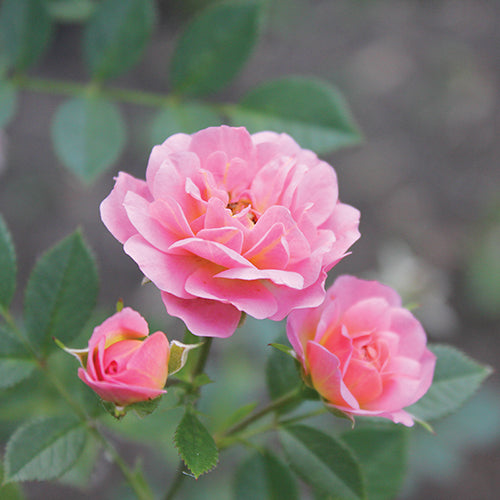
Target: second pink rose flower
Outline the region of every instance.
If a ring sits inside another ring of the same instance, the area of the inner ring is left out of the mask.
[[[287,335],[303,367],[304,375],[328,405],[350,415],[381,417],[409,426],[413,425],[413,417],[404,408],[413,404],[425,394],[431,385],[437,357],[426,347],[426,335],[419,321],[406,309],[402,307],[399,295],[391,288],[375,281],[366,281],[350,276],[340,276],[328,291],[325,301],[320,307],[295,311],[290,314],[287,323]]]
[[[358,238],[359,211],[339,201],[336,175],[334,169],[310,151],[301,149],[288,135],[266,132],[250,135],[245,129],[222,126],[206,129],[192,135],[176,134],[152,150],[144,182],[123,172],[117,177],[114,189],[101,205],[101,219],[114,236],[124,245],[124,249],[137,263],[143,274],[161,290],[162,298],[169,314],[180,317],[194,334],[205,336],[228,337],[235,331],[243,311],[258,319],[282,320],[292,309],[318,306],[323,301],[326,273],[339,261]]]

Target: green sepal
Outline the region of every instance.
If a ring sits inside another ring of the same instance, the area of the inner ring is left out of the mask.
[[[168,365],[168,374],[171,375],[176,373],[182,369],[185,365],[187,361],[189,351],[196,348],[201,346],[204,343],[190,344],[185,344],[180,342],[176,340],[173,340],[170,345],[170,353]]]

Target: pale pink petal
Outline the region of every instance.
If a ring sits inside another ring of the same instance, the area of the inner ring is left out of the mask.
[[[151,200],[151,196],[145,182],[137,179],[125,173],[121,172],[117,176],[115,185],[113,189],[106,199],[100,204],[100,212],[102,221],[115,238],[122,243],[137,232],[127,216],[123,203],[125,197],[130,190],[146,199]]]
[[[226,302],[230,296],[230,303],[240,310],[245,312],[258,319],[263,319],[272,316],[276,311],[277,307],[276,302],[272,294],[261,281],[246,281],[218,278],[214,278],[209,268],[204,267],[195,271],[186,281],[186,291],[194,296]]]
[[[300,210],[300,207],[310,207],[306,209],[309,216],[315,225],[319,226],[329,218],[330,218],[337,202],[338,195],[337,180],[335,172],[329,165],[324,162],[320,162],[306,174],[297,188],[294,203],[294,212]]]
[[[217,337],[226,338],[232,335],[237,327],[241,317],[241,312],[230,304],[221,303],[217,301],[198,298],[194,299],[182,299],[170,294],[163,292],[161,296],[169,314],[183,320],[190,332],[199,336]]]
[[[256,209],[260,212],[264,213],[266,209],[270,208],[277,203],[281,195],[288,174],[294,165],[294,159],[289,157],[278,157],[260,169],[252,182],[251,189],[252,197],[252,201]]]
[[[244,268],[233,268],[222,271],[214,275],[215,278],[239,279],[248,281],[253,280],[269,280],[278,285],[284,285],[291,288],[300,290],[304,288],[304,279],[300,274],[293,272],[282,270],[269,270],[246,267]]]
[[[240,267],[251,267],[252,265],[249,261],[233,250],[217,242],[204,240],[199,238],[186,238],[173,244],[169,249],[169,253],[173,255],[187,255],[192,254],[206,260],[210,263],[216,264],[225,268]]]
[[[243,244],[243,234],[240,229],[232,227],[223,227],[221,228],[203,229],[197,233],[196,237],[209,241],[213,241],[221,244],[240,254]]]
[[[152,202],[149,207],[149,213],[160,225],[168,231],[170,237],[173,241],[187,237],[194,236],[194,234],[187,220],[184,212],[175,199],[171,197],[164,197],[163,199]]]
[[[275,223],[268,231],[254,246],[244,253],[244,257],[247,259],[259,269],[285,269],[289,260],[289,253],[288,246],[285,239],[283,238],[285,230],[284,226],[280,223]]]
[[[341,203],[337,203],[331,217],[321,225],[321,229],[330,229],[335,235],[335,243],[333,244],[329,254],[329,261],[334,260],[336,262],[345,255],[346,251],[360,238],[359,225],[360,214],[358,210],[348,205]]]
[[[307,308],[319,306],[323,302],[325,295],[324,282],[327,275],[322,275],[315,283],[305,288],[298,290],[285,286],[274,285],[272,290],[278,306],[277,312],[269,318],[276,321],[280,321],[286,317],[293,309]]]
[[[123,203],[128,217],[130,221],[134,226],[136,230],[142,237],[152,245],[162,251],[167,251],[170,246],[176,240],[175,236],[171,231],[167,231],[155,218],[150,215],[150,208],[152,204],[133,192],[128,192]]]
[[[395,308],[391,310],[391,330],[398,333],[400,337],[398,351],[400,355],[418,359],[423,355],[426,348],[426,334],[421,324],[408,310],[401,308]]]
[[[196,152],[201,162],[201,167],[204,168],[208,157],[215,151],[224,151],[229,161],[235,157],[241,159],[254,161],[255,152],[251,137],[244,127],[238,128],[223,126],[219,127],[210,127],[193,134],[191,138],[190,150]]]
[[[253,170],[247,161],[237,157],[230,159],[229,166],[225,173],[223,181],[226,188],[230,194],[232,199],[239,199],[243,191],[245,191],[249,186],[254,176],[254,172]]]
[[[136,311],[129,307],[125,307],[120,311],[108,318],[100,325],[95,328],[89,341],[89,345],[91,344],[96,345],[103,338],[107,339],[114,335],[123,336],[125,333],[128,339],[141,338],[147,336],[149,332],[149,328],[145,319]]]
[[[183,255],[174,255],[161,252],[154,248],[139,235],[129,239],[124,246],[124,250],[131,258],[135,260],[144,275],[148,278],[160,289],[176,295],[179,297],[192,297],[185,290],[184,284],[188,276],[202,264],[202,259],[196,257],[191,254]]]
[[[354,337],[379,330],[384,330],[389,327],[391,319],[390,310],[386,300],[382,298],[375,297],[358,300],[359,301],[346,309],[343,313],[342,322],[346,327],[351,337]]]
[[[383,298],[392,306],[401,306],[401,300],[398,294],[391,288],[376,281],[368,281],[357,278],[353,276],[343,275],[337,278],[331,288],[331,294],[338,299],[341,309],[345,311],[349,307],[361,300],[366,298],[377,297]]]

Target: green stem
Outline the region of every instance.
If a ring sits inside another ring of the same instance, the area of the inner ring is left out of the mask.
[[[193,383],[196,377],[204,372],[208,357],[213,341],[213,337],[206,337],[202,339],[203,343],[198,354],[198,356],[190,377]],[[181,460],[177,469],[177,472],[165,496],[165,500],[173,500],[183,483],[188,471],[183,461]],[[200,395],[200,388],[193,385],[187,390],[196,396],[192,404],[194,408]],[[187,338],[191,335],[187,330],[185,339],[187,342]]]
[[[192,373],[192,381],[199,375],[203,373],[208,359],[208,355],[213,341],[213,337],[205,337],[203,340],[203,345],[201,346],[197,361]]]
[[[224,432],[217,438],[222,447],[224,440],[241,432],[249,426],[268,414],[276,411],[295,401],[299,398],[302,389],[296,389],[276,399],[260,410],[250,415]]]
[[[173,500],[183,483],[184,478],[187,474],[187,470],[185,465],[183,461],[181,460],[177,469],[177,472],[172,483],[165,496],[165,500]]]
[[[115,463],[120,469],[123,475],[132,487],[136,495],[139,500],[152,500],[152,495],[147,485],[142,483],[137,475],[133,472],[114,447],[99,431],[95,426],[89,426],[90,431],[96,439],[98,439],[112,458]]]
[[[152,107],[156,108],[165,106],[167,104],[176,102],[178,98],[177,96],[133,89],[127,89],[112,87],[103,87],[99,82],[81,83],[56,79],[39,78],[31,77],[24,75],[15,75],[10,78],[11,83],[18,88],[31,91],[56,95],[63,95],[75,97],[79,97],[85,95],[101,95],[117,101],[125,102],[137,105]],[[212,105],[216,108],[220,107],[221,111],[223,110],[223,105]]]

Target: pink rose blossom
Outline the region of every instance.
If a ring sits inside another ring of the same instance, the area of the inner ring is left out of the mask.
[[[204,336],[228,337],[236,330],[242,311],[258,319],[282,320],[292,309],[317,306],[323,301],[326,272],[346,255],[346,251],[358,238],[359,211],[339,201],[336,174],[332,167],[310,151],[301,149],[288,135],[266,132],[250,135],[245,129],[222,126],[203,130],[192,135],[176,134],[152,150],[144,182],[122,172],[118,176],[113,190],[100,206],[103,223],[124,246],[124,251],[134,259],[145,276],[159,288],[168,313],[181,318],[193,333]]]
[[[425,394],[431,384],[435,366],[436,358],[426,347],[426,335],[419,321],[406,309],[402,308],[400,296],[392,289],[375,281],[366,281],[350,276],[340,276],[327,292],[326,300],[320,307],[293,311],[288,318],[287,335],[303,367],[305,375],[327,404],[348,414],[383,417],[408,426],[413,425],[413,417],[402,408],[414,403]]]
[[[78,369],[78,375],[81,380],[93,389],[103,400],[112,402],[120,406],[125,406],[133,403],[155,398],[166,392],[164,388],[168,374],[169,344],[165,334],[159,331],[149,336],[148,324],[139,313],[129,308],[124,308],[95,328],[89,341],[87,357],[83,359],[84,367]]]

